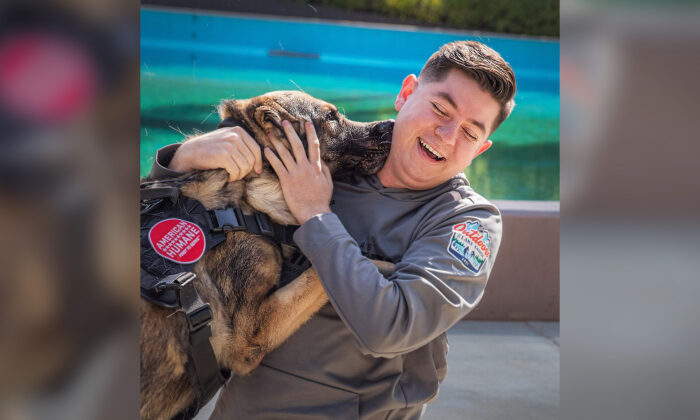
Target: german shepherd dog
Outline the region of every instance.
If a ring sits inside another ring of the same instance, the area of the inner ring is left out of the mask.
[[[202,300],[209,303],[213,312],[211,344],[220,368],[229,370],[235,375],[245,375],[257,366],[265,355],[283,342],[327,302],[327,297],[313,269],[309,269],[287,285],[278,288],[284,250],[257,236],[243,231],[227,232],[225,241],[206,252],[194,267],[194,285]],[[282,120],[291,122],[306,147],[304,120],[313,121],[320,142],[321,156],[335,178],[351,174],[374,174],[382,167],[389,152],[393,121],[362,123],[348,120],[332,105],[297,91],[278,91],[245,100],[225,100],[218,109],[221,120],[231,117],[243,123],[261,146],[272,146],[271,139],[276,139],[291,149],[282,129]],[[141,298],[141,361],[140,414],[143,419],[168,419],[180,413],[195,401],[196,393],[188,377],[188,327],[183,315],[171,309],[159,307]],[[178,186],[181,195],[200,201],[207,210],[233,206],[241,208],[244,213],[261,212],[267,214],[272,221],[284,225],[298,224],[287,207],[276,176],[268,162],[264,162],[261,175],[252,173],[240,181],[227,182],[228,174],[224,169],[199,171],[176,178],[153,183],[148,186]],[[376,261],[379,270],[387,274],[393,268]]]

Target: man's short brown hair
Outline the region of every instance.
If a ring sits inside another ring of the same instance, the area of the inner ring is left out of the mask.
[[[442,80],[453,68],[461,71],[478,83],[482,89],[490,94],[501,106],[501,111],[493,123],[492,132],[496,130],[500,125],[510,114],[515,104],[514,98],[516,91],[516,84],[514,72],[508,63],[494,50],[481,43],[473,41],[456,41],[444,45],[428,59],[419,76],[419,81],[429,82]]]

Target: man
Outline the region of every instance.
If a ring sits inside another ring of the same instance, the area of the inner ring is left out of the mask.
[[[446,374],[447,329],[462,318],[480,301],[500,243],[501,222],[499,210],[472,190],[462,172],[477,157],[492,145],[488,138],[513,110],[516,85],[511,67],[494,51],[479,42],[447,43],[429,59],[417,79],[413,74],[405,78],[395,104],[397,114],[389,157],[377,175],[333,183],[319,155],[313,126],[308,125],[309,157],[303,150],[297,135],[287,123],[285,131],[294,151],[276,147],[277,155],[267,148],[263,153],[279,177],[288,206],[301,225],[293,239],[314,266],[331,301],[284,344],[264,358],[262,364],[247,377],[234,377],[222,391],[212,418],[237,418],[420,419],[426,403],[433,401]],[[241,129],[229,128],[206,134],[180,146],[160,149],[152,175],[160,177],[191,169],[227,168],[233,181],[263,167],[260,149]],[[385,259],[396,263],[394,275],[384,279],[367,257]]]

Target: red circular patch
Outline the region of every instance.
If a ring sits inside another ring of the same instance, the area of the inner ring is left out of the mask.
[[[199,260],[203,255],[206,249],[205,236],[203,230],[197,225],[188,221],[175,218],[171,218],[159,222],[150,229],[149,234],[149,240],[153,248],[158,254],[167,259],[182,264],[190,264]]]

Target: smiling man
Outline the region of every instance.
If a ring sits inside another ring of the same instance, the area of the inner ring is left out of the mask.
[[[476,80],[458,69],[452,68],[441,74],[423,70],[419,81],[413,74],[406,77],[395,104],[398,112],[390,155],[386,164],[379,173],[379,178],[384,186],[422,190],[434,187],[462,172],[474,158],[489,148],[492,143],[487,137],[492,131],[502,108],[499,102],[480,86]]]
[[[322,419],[420,419],[427,403],[435,399],[446,372],[447,339],[445,332],[474,308],[481,299],[500,244],[501,222],[499,210],[472,189],[462,172],[477,157],[492,145],[488,138],[513,110],[516,87],[513,70],[496,52],[479,42],[463,41],[447,44],[429,58],[419,76],[406,76],[395,104],[397,112],[389,158],[376,176],[361,176],[333,183],[320,157],[312,125],[307,127],[308,157],[294,131],[287,123],[284,130],[295,152],[277,146],[277,154],[268,148],[263,153],[278,174],[287,205],[301,225],[293,238],[315,268],[331,301],[284,344],[264,358],[260,366],[248,376],[232,378],[222,391],[212,418]],[[261,168],[261,152],[243,130],[224,129],[159,152],[152,177],[174,174],[163,166],[178,170],[225,167],[235,180]],[[381,276],[369,258],[395,262],[395,271],[390,277]]]

